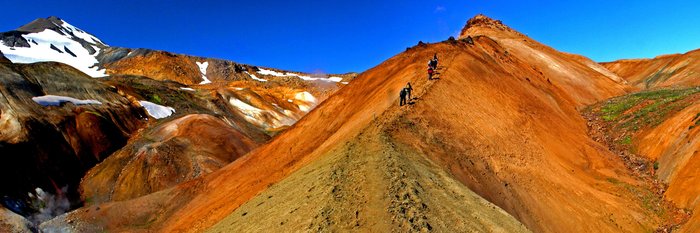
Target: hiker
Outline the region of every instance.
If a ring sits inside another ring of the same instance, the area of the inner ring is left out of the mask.
[[[436,69],[436,61],[434,59],[430,59],[428,62],[428,67],[435,69]]]
[[[471,36],[469,36],[466,38],[466,42],[471,45],[472,45],[474,44],[473,39]]]
[[[400,92],[400,106],[404,106],[402,105],[406,104],[406,98],[407,92],[406,88],[402,88]]]
[[[433,57],[433,68],[436,69],[437,69],[438,65],[438,60],[437,53],[435,53]]]
[[[428,67],[428,74],[429,80],[433,80],[432,76],[433,76],[434,71],[432,67]]]
[[[407,91],[407,98],[409,101],[409,103],[412,98],[411,97],[412,87],[410,83],[409,81],[404,89]]]

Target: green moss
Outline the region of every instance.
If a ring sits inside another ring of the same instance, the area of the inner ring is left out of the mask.
[[[644,80],[646,87],[648,88],[652,86],[657,83],[663,82],[663,81],[667,80],[675,74],[677,70],[673,70],[669,71],[665,69],[667,68],[665,67],[663,68],[652,75],[648,77]]]
[[[622,182],[614,178],[610,177],[609,176],[606,180],[611,183],[617,185],[621,184]]]
[[[619,143],[625,145],[631,145],[632,143],[632,137],[628,135],[629,136],[625,136],[622,140],[621,139]]]
[[[658,204],[663,201],[661,196],[657,195],[652,191],[648,188],[636,186],[625,182],[620,181],[614,178],[607,178],[607,181],[617,186],[625,189],[637,199],[641,202],[641,206],[645,209],[655,214],[660,217],[666,216],[666,210],[662,205]]]
[[[649,91],[637,93],[613,99],[602,105],[600,109],[601,116],[605,121],[614,122],[616,130],[631,130],[635,131],[646,126],[654,126],[663,122],[669,114],[677,111],[689,106],[691,102],[682,100],[700,91],[694,87],[687,89],[670,89]],[[642,106],[637,109],[631,110],[637,106]]]
[[[93,111],[87,111],[85,112],[99,117],[104,119],[108,119],[99,113],[94,111]]]
[[[149,101],[157,104],[162,104],[162,100],[159,95],[155,94],[149,97]]]

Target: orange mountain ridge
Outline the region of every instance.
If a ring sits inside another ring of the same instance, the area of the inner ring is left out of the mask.
[[[362,73],[346,86],[333,94],[291,127],[276,135],[271,140],[220,169],[170,188],[131,199],[91,204],[42,224],[41,229],[71,229],[76,231],[187,232],[369,231],[504,232],[646,232],[666,229],[675,208],[662,209],[668,214],[659,214],[638,196],[651,190],[647,180],[632,172],[608,146],[593,139],[590,133],[596,129],[579,112],[588,106],[637,91],[652,72],[640,72],[639,66],[658,71],[679,66],[669,77],[652,79],[652,86],[697,85],[697,77],[690,72],[698,66],[685,57],[696,53],[639,61],[622,61],[599,64],[583,56],[559,52],[483,15],[468,20],[458,39],[415,46]],[[698,166],[691,160],[700,145],[693,137],[699,129],[684,130],[698,108],[697,103],[638,135],[639,148],[652,159],[661,161],[660,178],[671,184],[665,197],[684,209],[698,208],[694,201],[700,192],[684,192],[682,188],[694,183],[693,173]],[[436,53],[440,59],[436,81],[427,79],[425,62]],[[408,106],[398,106],[398,93],[409,81],[412,85],[414,98]],[[700,217],[693,215],[683,230],[693,232]],[[688,139],[689,147],[679,146]],[[680,161],[672,156],[684,155]],[[659,141],[672,143],[653,145]]]

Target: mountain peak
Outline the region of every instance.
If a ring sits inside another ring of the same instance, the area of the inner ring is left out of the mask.
[[[482,14],[479,14],[468,20],[465,26],[462,30],[460,34],[460,38],[468,36],[468,32],[472,29],[481,28],[487,28],[494,29],[502,31],[514,31],[504,24],[503,24],[501,20],[496,20]]]
[[[102,49],[109,47],[96,37],[78,28],[55,16],[51,16],[46,18],[39,18],[15,30],[7,32],[0,33],[0,50],[4,55],[4,57],[15,63],[29,63],[50,61],[59,62],[70,65],[93,77],[100,77],[105,76],[104,72],[94,65],[98,63],[96,57]]]
[[[56,30],[60,28],[64,21],[62,20],[58,17],[54,16],[49,16],[51,17],[44,18],[40,18],[36,19],[31,22],[16,29],[17,31],[34,33],[36,32],[40,32],[47,29]]]

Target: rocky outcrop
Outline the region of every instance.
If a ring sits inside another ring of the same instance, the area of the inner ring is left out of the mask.
[[[462,30],[459,37],[461,39],[467,38],[469,35],[468,30],[474,28],[489,28],[497,30],[506,31],[515,33],[519,33],[514,30],[504,24],[503,24],[501,20],[495,20],[486,16],[482,14],[480,14],[468,20],[465,26]]]
[[[28,41],[21,36],[26,33],[16,31],[10,31],[6,32],[0,33],[0,41],[5,45],[12,47],[28,47],[30,46]]]

